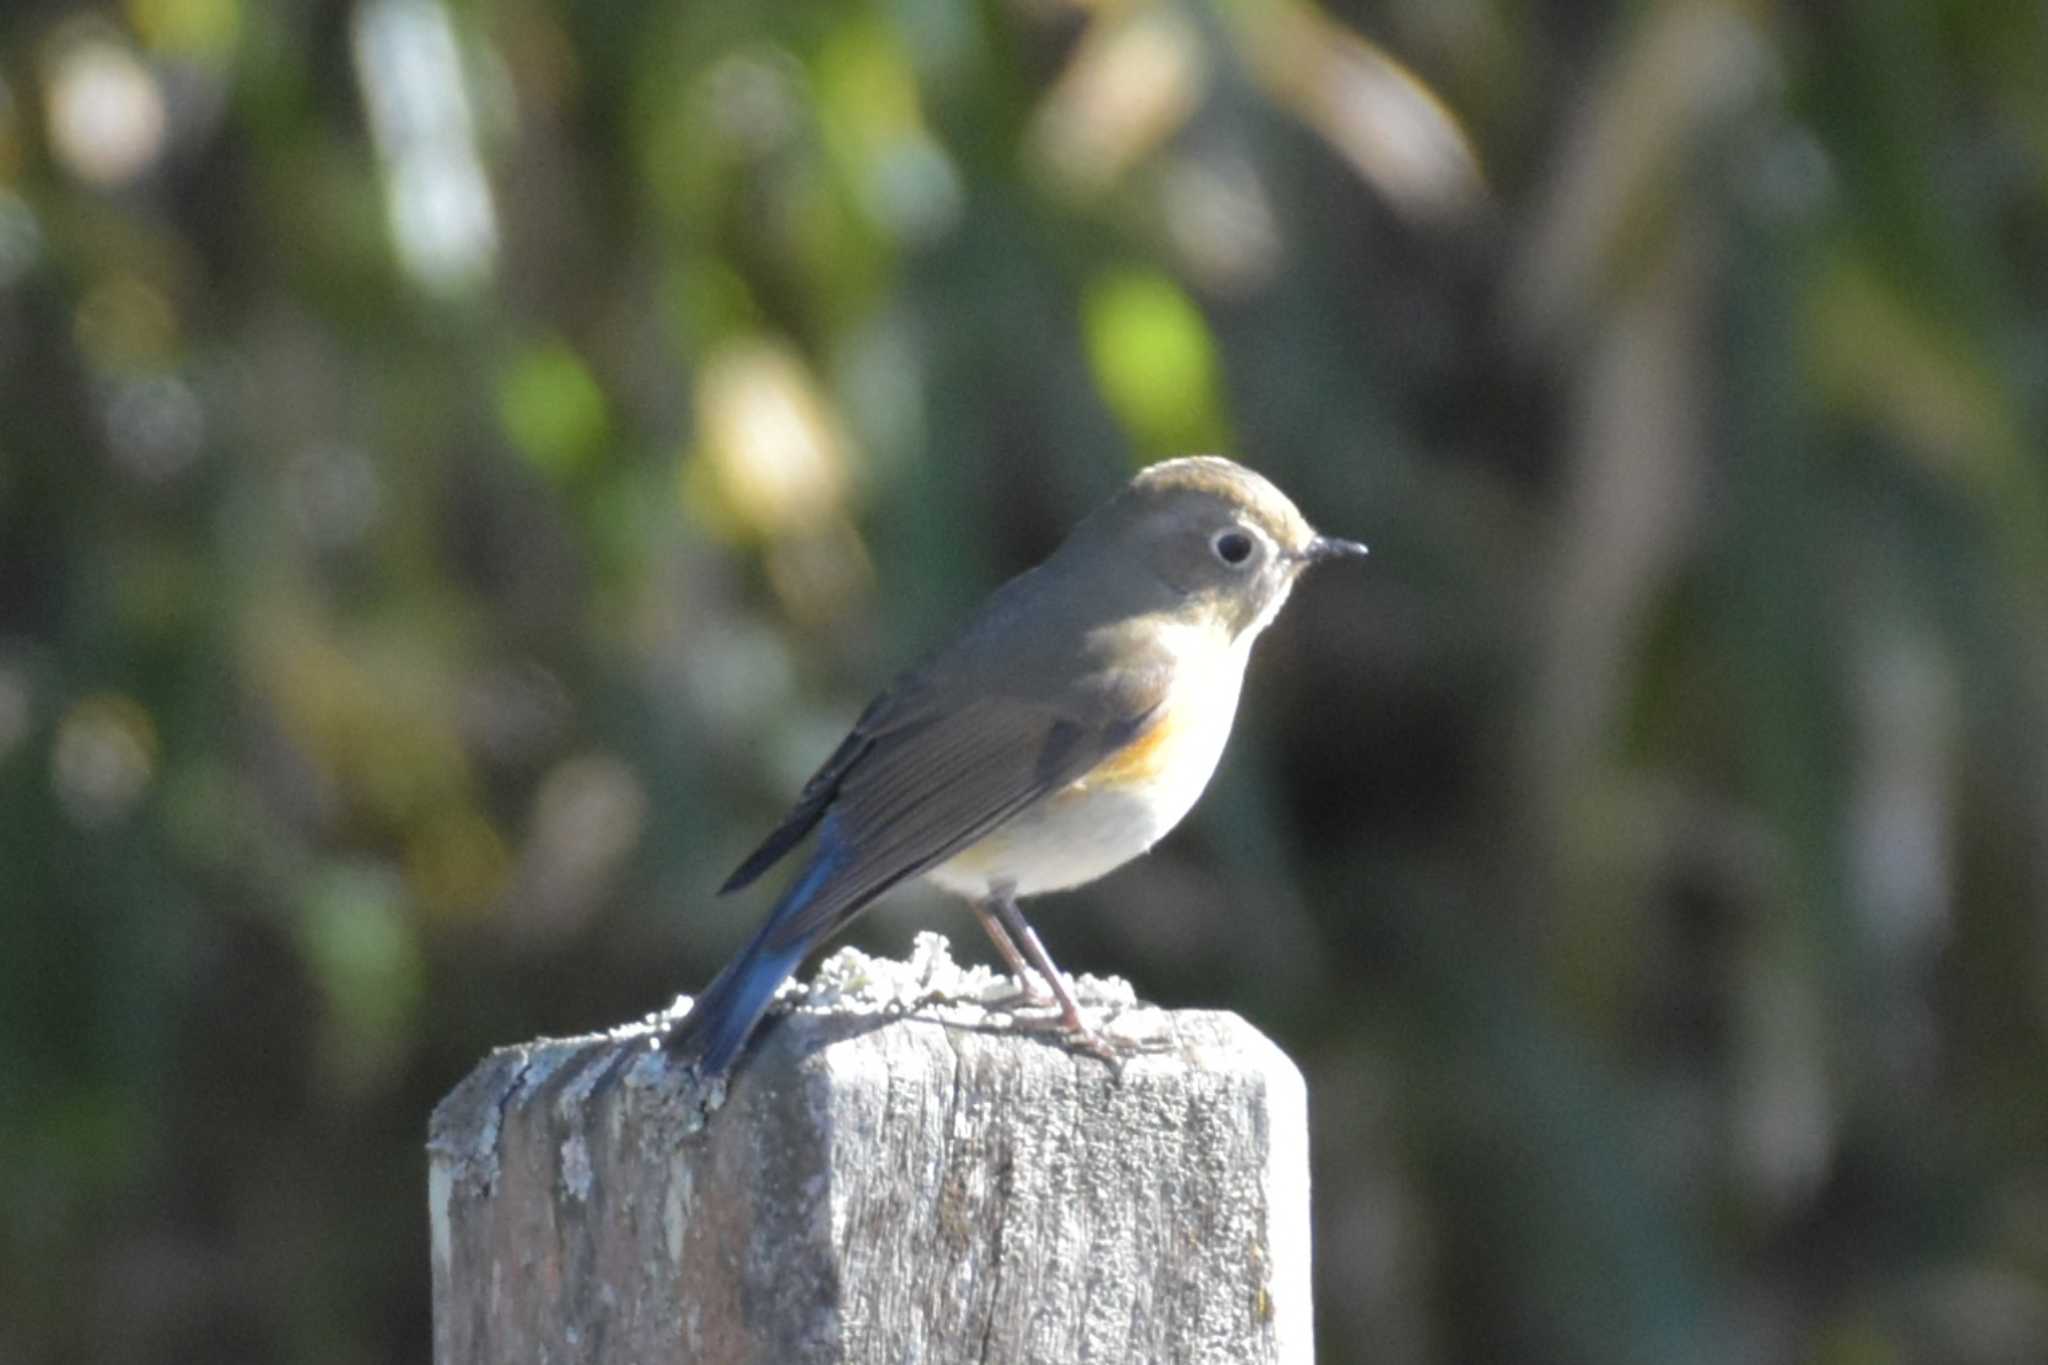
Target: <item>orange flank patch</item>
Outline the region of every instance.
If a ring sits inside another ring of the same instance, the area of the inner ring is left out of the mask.
[[[1164,776],[1171,766],[1179,741],[1188,738],[1187,727],[1179,723],[1177,709],[1166,708],[1133,740],[1098,763],[1073,784],[1074,788],[1083,790],[1153,782]]]

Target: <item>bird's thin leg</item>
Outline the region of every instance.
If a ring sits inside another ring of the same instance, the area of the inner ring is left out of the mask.
[[[1054,997],[1044,994],[1034,987],[1030,967],[993,908],[997,897],[1008,900],[1012,894],[1007,888],[998,888],[991,898],[974,900],[972,906],[979,922],[1000,953],[1018,984],[1018,998],[1024,1003],[1041,1006],[1056,1003]]]
[[[1113,1062],[1118,1060],[1109,1045],[1085,1024],[1066,979],[1052,961],[1035,932],[1024,918],[1009,888],[994,888],[994,892],[985,904],[1047,983],[1061,1009],[1060,1026],[1078,1047]]]

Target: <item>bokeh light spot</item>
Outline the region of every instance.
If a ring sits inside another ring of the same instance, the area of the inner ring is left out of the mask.
[[[26,665],[0,657],[0,763],[6,762],[27,737],[33,724],[35,691]]]
[[[715,493],[723,509],[747,533],[768,536],[818,527],[840,510],[848,485],[846,444],[835,413],[807,367],[787,349],[763,339],[734,342],[713,355],[700,372],[697,387],[701,448],[715,483]]]
[[[61,805],[76,823],[88,829],[105,829],[127,816],[146,792],[156,772],[158,742],[155,724],[147,710],[130,696],[102,692],[75,703],[59,723],[52,750],[52,780]]]
[[[45,111],[51,149],[57,160],[78,178],[97,187],[114,188],[136,179],[154,163],[163,149],[168,119],[163,95],[152,72],[127,46],[95,31],[58,42],[45,73]]]
[[[317,549],[334,552],[355,544],[376,525],[383,499],[382,482],[374,461],[362,447],[344,442],[322,442],[302,450],[289,461],[283,475],[283,495],[289,517],[303,538]]]
[[[178,348],[181,330],[177,313],[165,292],[137,274],[115,274],[97,282],[79,303],[74,318],[74,339],[93,364],[107,370],[157,367],[170,361]]]
[[[103,409],[111,451],[120,467],[143,483],[158,485],[169,483],[192,466],[199,455],[206,432],[205,412],[198,396],[187,382],[172,373],[118,376],[110,385]]]
[[[41,224],[28,202],[12,192],[0,189],[0,290],[10,286],[26,276],[42,258],[44,245]]]
[[[356,11],[354,39],[356,69],[385,181],[387,215],[401,264],[421,284],[442,293],[462,293],[486,281],[495,261],[498,235],[496,211],[478,154],[474,119],[459,46],[447,8],[433,0],[370,0]]]

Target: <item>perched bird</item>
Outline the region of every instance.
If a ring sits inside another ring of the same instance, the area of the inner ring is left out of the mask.
[[[1363,544],[1319,536],[1287,497],[1261,476],[1224,458],[1197,455],[1151,465],[1084,521],[1048,559],[999,588],[952,642],[879,695],[805,787],[785,819],[724,883],[722,894],[746,887],[815,830],[816,839],[803,869],[738,956],[718,974],[666,1040],[670,1050],[710,1077],[728,1073],[782,981],[812,952],[892,886],[920,874],[968,900],[1005,961],[1028,991],[1027,963],[1044,979],[1060,1009],[1060,1026],[1080,1045],[1107,1056],[1103,1042],[1087,1029],[1068,984],[1017,907],[1019,898],[1081,886],[1145,852],[1183,818],[1208,782],[1231,729],[1249,649],[1311,563],[1367,553]]]

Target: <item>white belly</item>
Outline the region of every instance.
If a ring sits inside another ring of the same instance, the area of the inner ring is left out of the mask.
[[[1020,897],[1069,888],[1097,879],[1148,850],[1189,812],[1212,776],[1230,733],[1252,631],[1241,642],[1199,667],[1184,658],[1163,714],[1176,733],[1139,775],[1120,774],[1114,756],[1064,789],[1045,796],[981,840],[926,874],[939,886],[963,897],[982,898],[1006,884]]]

